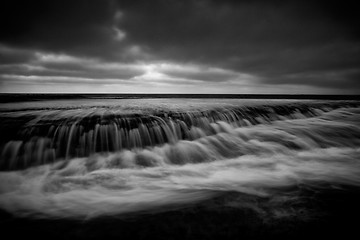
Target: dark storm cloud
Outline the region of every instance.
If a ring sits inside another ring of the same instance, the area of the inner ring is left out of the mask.
[[[109,5],[109,1],[101,1],[97,0],[91,1],[82,0],[72,1],[54,1],[38,0],[30,1],[6,0],[1,2],[1,17],[0,22],[2,31],[1,40],[4,43],[15,46],[21,46],[59,51],[67,51],[85,48],[99,43],[102,44],[109,43],[108,35],[111,30],[111,23],[113,15],[113,10]]]
[[[147,3],[140,6],[136,4],[123,5],[127,15],[119,26],[127,31],[131,40],[147,47],[160,58],[173,59],[184,62],[200,62],[262,76],[265,82],[267,75],[272,76],[267,79],[270,84],[276,75],[281,76],[315,70],[351,70],[360,66],[360,53],[357,14],[353,5],[343,2],[338,6],[334,6],[331,1],[322,4],[290,1],[274,4],[258,1],[191,1],[155,1],[160,4]],[[300,83],[296,79],[290,78],[288,83]],[[146,26],[141,28],[146,21]]]
[[[60,84],[87,84],[96,85],[113,84],[117,84],[122,83],[122,81],[118,79],[101,79],[101,81],[97,81],[100,79],[89,78],[83,77],[75,77],[53,76],[36,76],[14,75],[4,75],[0,78],[2,78],[0,82],[4,82],[8,81],[20,83],[33,84],[49,84],[53,85]]]
[[[27,80],[35,82],[37,77],[41,83],[47,80],[56,83],[58,78],[62,82],[67,81],[70,83],[85,83],[97,82],[100,84],[105,84],[109,78],[111,82],[115,82],[117,78],[121,82],[132,78],[136,76],[144,74],[144,70],[139,66],[132,64],[126,64],[108,63],[94,59],[78,58],[66,55],[45,54],[35,53],[31,61],[24,63],[4,64],[0,66],[0,72],[4,74],[0,74],[0,81],[17,80]]]
[[[0,66],[0,71],[4,72],[7,74],[19,74],[25,76],[53,76],[74,77],[78,77],[98,79],[99,80],[109,78],[116,78],[125,80],[140,75],[145,72],[140,69],[133,68],[126,66],[122,67],[126,69],[117,69],[100,66],[82,66],[76,65],[72,66],[69,64],[65,64],[65,66],[61,66],[61,64],[52,66],[36,66],[24,64],[22,65],[10,65]]]
[[[230,80],[253,79],[254,84],[275,85],[304,85],[317,87],[347,89],[353,88],[353,92],[360,92],[358,81],[360,67],[360,44],[359,17],[355,3],[351,1],[271,1],[189,0],[154,0],[150,1],[94,0],[60,1],[22,1],[6,0],[1,2],[0,13],[0,24],[2,31],[0,37],[1,73],[9,75],[30,76],[58,76],[78,78],[111,79],[131,79],[145,74],[147,70],[143,65],[161,62],[174,64],[166,69],[155,65],[146,77],[157,76],[154,72],[161,73],[163,78],[197,80],[204,82],[221,83]],[[83,61],[39,61],[39,53],[60,56],[69,56]],[[132,65],[141,63],[138,69]]]
[[[21,49],[16,49],[10,48],[0,44],[0,64],[7,64],[22,63],[27,62],[34,58],[34,52],[32,51]]]
[[[356,69],[355,70],[337,71],[319,71],[290,74],[277,75],[276,77],[267,77],[266,81],[271,83],[275,85],[285,85],[290,83],[288,82],[296,82],[305,85],[330,88],[341,90],[341,89],[348,90],[355,90],[360,89],[360,83],[359,79],[360,75],[360,71]]]

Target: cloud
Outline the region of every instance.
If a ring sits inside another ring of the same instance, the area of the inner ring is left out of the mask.
[[[23,63],[29,61],[33,58],[34,58],[34,52],[32,51],[27,50],[23,49],[17,49],[8,47],[0,43],[0,64],[10,64]]]
[[[90,58],[83,58],[71,56],[63,54],[53,54],[38,52],[36,52],[31,60],[25,63],[17,64],[8,64],[0,65],[0,71],[7,74],[15,74],[27,76],[46,76],[81,77],[96,79],[110,78],[125,79],[129,79],[133,77],[144,73],[144,69],[140,66],[135,64],[123,63],[105,62],[98,59]]]
[[[289,84],[296,84],[303,83],[303,79],[291,77],[294,75],[305,76],[314,71],[322,71],[323,75],[319,74],[316,78],[312,77],[305,83],[316,86],[327,83],[326,78],[334,71],[349,71],[360,66],[360,47],[358,35],[354,34],[355,25],[346,21],[335,21],[342,18],[333,12],[329,13],[325,11],[317,4],[294,2],[287,3],[281,2],[275,5],[267,4],[261,1],[245,1],[238,3],[231,1],[173,1],[169,2],[157,0],[155,4],[150,3],[139,6],[135,3],[120,4],[125,14],[123,21],[119,23],[121,28],[128,32],[130,40],[147,49],[150,53],[159,59],[176,61],[182,63],[196,63],[260,77],[265,84],[277,84],[276,77],[281,78]],[[223,80],[215,74],[207,77],[209,81],[216,79]],[[338,82],[344,82],[344,75],[338,74]],[[185,77],[189,72],[174,72],[175,75],[179,74]],[[146,21],[146,28],[140,25]],[[206,79],[204,74],[199,78]],[[159,11],[163,14],[154,14]],[[338,87],[342,84],[333,85]]]
[[[87,83],[79,79],[92,79],[99,83],[105,79],[120,79],[119,86],[128,82],[136,82],[139,89],[140,84],[159,91],[172,90],[163,86],[173,86],[172,91],[177,87],[189,84],[189,88],[177,88],[182,91],[189,91],[191,86],[202,87],[207,90],[224,92],[235,91],[282,91],[286,93],[290,87],[304,86],[303,91],[343,93],[360,93],[360,87],[358,83],[360,68],[360,45],[359,16],[353,1],[344,1],[340,3],[333,1],[322,2],[294,1],[273,1],[257,0],[253,1],[211,0],[164,0],[142,1],[111,0],[47,1],[43,0],[25,1],[20,4],[16,1],[5,0],[0,9],[0,26],[2,30],[0,37],[0,74],[15,81],[15,76],[38,83],[48,81],[55,84],[65,80],[70,84]],[[2,87],[12,81],[3,79]]]
[[[337,71],[322,71],[306,72],[294,74],[287,74],[279,76],[272,78],[268,78],[263,82],[268,82],[268,84],[277,85],[290,85],[288,84],[297,85],[306,85],[311,86],[328,88],[337,89],[338,93],[342,90],[352,92],[353,94],[357,92],[360,87],[360,83],[359,79],[360,75],[360,70],[356,69],[351,70]]]
[[[112,1],[106,0],[95,0],[89,1],[85,0],[71,1],[54,0],[54,1],[39,0],[29,1],[12,1],[6,0],[1,3],[0,14],[0,26],[2,30],[0,37],[0,43],[15,48],[20,48],[33,49],[44,52],[63,53],[85,57],[88,56],[104,58],[118,57],[118,54],[112,54],[127,48],[129,44],[125,42],[127,33],[122,29],[117,26],[121,14]]]
[[[22,82],[26,82],[30,84],[36,83],[49,84],[55,84],[60,83],[69,84],[100,84],[100,82],[95,79],[80,77],[74,77],[54,76],[50,76],[28,75],[14,75],[2,74],[4,75],[0,75],[1,78],[6,80]],[[102,82],[105,83],[113,83],[119,80],[115,79],[103,79]]]

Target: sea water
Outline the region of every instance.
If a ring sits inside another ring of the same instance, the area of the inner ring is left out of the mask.
[[[257,214],[272,218],[283,218],[299,215],[305,217],[315,213],[310,210],[284,206],[294,205],[302,200],[301,189],[340,189],[348,187],[360,187],[360,110],[358,101],[293,100],[209,99],[159,99],[81,99],[1,103],[0,107],[1,115],[0,208],[14,216],[32,218],[45,218],[90,219],[107,216],[118,216],[141,213],[153,213],[182,208],[215,198],[225,193],[236,193],[240,196],[223,202],[226,207],[251,209]],[[267,199],[270,204],[263,206],[255,199]]]

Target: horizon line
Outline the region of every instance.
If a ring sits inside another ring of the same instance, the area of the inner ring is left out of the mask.
[[[57,92],[59,93],[51,92],[32,92],[28,93],[24,92],[8,92],[4,93],[0,93],[0,95],[9,94],[17,94],[21,95],[25,94],[29,95],[44,94],[54,95],[59,94],[66,95],[77,94],[96,95],[94,94],[103,95],[156,95],[292,95],[290,96],[297,95],[304,95],[325,96],[360,96],[360,94],[332,94],[302,93],[105,93],[101,92],[97,93],[91,92]]]

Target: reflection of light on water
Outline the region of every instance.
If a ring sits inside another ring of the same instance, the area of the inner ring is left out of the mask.
[[[75,158],[68,161],[66,165],[62,162],[35,167],[19,171],[5,172],[0,173],[0,207],[15,214],[24,215],[40,215],[50,217],[91,217],[120,214],[130,212],[158,210],[166,206],[179,206],[204,200],[223,192],[236,192],[259,197],[275,197],[274,214],[279,217],[289,214],[280,207],[283,202],[296,199],[296,193],[290,194],[285,198],[276,198],[281,190],[300,185],[315,186],[323,184],[360,186],[360,121],[358,109],[339,109],[327,113],[320,117],[294,120],[280,121],[268,124],[236,128],[224,122],[220,123],[226,131],[192,140],[182,140],[175,143],[143,148],[128,149],[113,153],[92,155],[86,158]],[[256,209],[256,203],[241,198],[228,204],[248,207]]]

